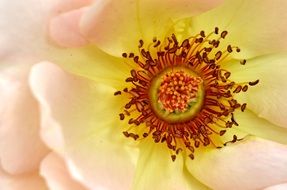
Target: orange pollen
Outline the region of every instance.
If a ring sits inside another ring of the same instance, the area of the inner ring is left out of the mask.
[[[163,105],[164,110],[168,111],[169,112],[173,112],[177,111],[180,112],[184,112],[186,111],[188,107],[190,102],[194,101],[197,96],[198,91],[199,87],[199,84],[202,83],[202,79],[199,77],[190,76],[182,71],[176,71],[178,72],[167,74],[165,75],[161,82],[158,94],[158,102]]]

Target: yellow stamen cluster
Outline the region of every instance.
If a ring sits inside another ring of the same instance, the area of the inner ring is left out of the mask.
[[[158,102],[162,105],[163,109],[169,112],[185,112],[188,108],[189,104],[193,101],[195,101],[199,87],[199,84],[202,83],[202,79],[199,77],[190,76],[183,71],[178,71],[167,74],[163,77],[163,79],[159,89],[159,96]]]

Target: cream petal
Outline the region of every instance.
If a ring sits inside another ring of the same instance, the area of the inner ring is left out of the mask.
[[[283,183],[285,184],[280,184],[271,186],[263,189],[264,190],[286,190],[287,188],[287,183]]]
[[[255,113],[260,117],[264,118],[273,123],[282,127],[287,127],[287,111],[286,113],[287,105],[286,99],[287,95],[287,83],[285,79],[286,77],[287,67],[286,63],[287,59],[287,54],[274,54],[263,56],[258,57],[247,61],[246,65],[243,66],[238,63],[236,64],[231,63],[224,66],[227,70],[231,71],[231,79],[237,82],[245,82],[254,81],[259,79],[259,84],[249,89],[246,93],[242,93],[238,97],[241,101],[247,103],[247,108],[251,109]]]
[[[246,0],[231,0],[225,2],[223,5],[206,13],[187,19],[181,23],[181,27],[179,26],[178,30],[182,30],[177,33],[186,36],[199,33],[199,31],[204,30],[208,33],[214,31],[214,27],[219,27],[220,31],[227,30],[229,34],[226,38],[227,39],[222,41],[222,45],[226,46],[229,44],[241,47],[241,53],[231,54],[235,57],[240,58],[248,58],[273,52],[276,52],[286,50],[287,46],[285,34],[287,33],[287,22],[286,24],[287,14],[286,9],[287,5],[287,1],[283,0],[279,0],[275,1],[271,0],[256,0],[252,1]]]
[[[234,128],[235,130],[244,132],[250,135],[256,136],[262,138],[278,142],[283,144],[287,144],[287,129],[279,127],[278,126],[273,124],[266,120],[258,117],[256,114],[251,111],[246,109],[244,112],[239,111],[234,114],[235,118],[235,119],[239,124],[239,126]]]
[[[3,190],[21,190],[25,189],[30,190],[48,190],[48,189],[43,179],[36,173],[27,174],[23,175],[10,175],[6,173],[0,168],[0,189]]]
[[[114,96],[115,89],[104,85],[95,83],[85,78],[77,76],[67,73],[52,63],[44,62],[33,67],[30,79],[30,85],[35,96],[41,104],[41,110],[43,114],[43,120],[49,120],[54,122],[42,123],[44,128],[48,128],[52,124],[56,123],[60,127],[64,143],[64,147],[59,150],[55,147],[59,154],[65,157],[69,162],[69,168],[72,172],[72,175],[92,189],[102,188],[124,190],[129,189],[130,184],[134,174],[135,161],[133,157],[137,157],[137,150],[124,144],[126,140],[123,136],[121,130],[123,123],[119,122],[118,114],[122,105],[123,98]]]
[[[84,187],[78,182],[73,179],[70,174],[63,159],[61,157],[54,153],[50,153],[43,161],[41,164],[41,169],[40,173],[45,179],[50,189],[55,190],[85,190],[86,188]]]
[[[33,97],[29,88],[27,81],[30,65],[12,64],[6,68],[1,70],[0,75],[0,96],[1,100],[0,111],[0,121],[1,125],[0,130],[0,156],[3,169],[11,174],[21,174],[37,170],[38,167],[43,157],[47,154],[48,150],[46,146],[42,142],[39,135],[39,128],[40,126],[38,105],[36,101]]]
[[[201,190],[208,190],[209,188],[202,184],[191,176],[186,170],[183,160],[182,154],[179,154],[174,162],[171,159],[171,155],[169,150],[165,144],[155,144],[152,139],[147,139],[141,142],[140,154],[137,166],[134,184],[132,190],[145,190],[149,189],[164,190],[188,190],[192,189]]]
[[[107,0],[97,0],[86,14],[84,14],[80,25],[83,33],[93,42],[95,42],[98,47],[111,54],[119,56],[124,52],[129,52],[137,49],[139,39],[143,39],[146,43],[150,43],[154,37],[163,38],[173,24],[172,20],[174,20],[184,16],[197,14],[212,8],[222,2],[221,0],[212,1],[186,0],[170,0],[164,1],[156,0],[144,0],[146,1],[122,0],[117,1]]]
[[[250,137],[238,142],[227,146],[221,149],[211,149],[204,151],[196,155],[194,160],[187,160],[187,166],[192,175],[203,183],[216,190],[227,190],[231,189],[238,190],[244,189],[245,190],[261,189],[268,186],[285,182],[287,178],[287,146],[274,142],[254,137]]]
[[[82,9],[78,9],[65,13],[61,14],[51,19],[49,27],[49,33],[51,38],[59,45],[63,47],[80,47],[86,45],[88,42],[81,34],[79,30],[79,22],[83,12],[84,12],[86,8],[80,8]]]

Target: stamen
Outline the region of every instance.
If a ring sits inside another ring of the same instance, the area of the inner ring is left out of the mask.
[[[220,41],[226,38],[228,31],[219,32],[219,28],[215,27],[214,31],[206,35],[204,30],[192,37],[179,41],[174,34],[161,41],[154,37],[146,50],[144,41],[139,39],[139,55],[133,52],[121,54],[129,63],[137,66],[139,68],[130,70],[130,75],[126,79],[128,88],[115,92],[115,96],[120,95],[128,97],[129,101],[123,106],[123,111],[119,115],[120,120],[128,119],[129,128],[123,132],[124,136],[137,140],[151,137],[155,143],[165,143],[167,147],[171,152],[171,157],[172,161],[176,161],[176,156],[181,152],[186,153],[192,160],[194,157],[195,149],[202,146],[211,146],[218,148],[239,140],[235,134],[232,140],[227,142],[219,142],[214,140],[213,135],[224,136],[228,129],[235,126],[239,126],[234,114],[235,110],[240,109],[243,113],[246,108],[246,103],[241,104],[234,99],[234,94],[240,93],[248,91],[249,87],[257,85],[259,80],[239,84],[230,80],[231,72],[222,69],[221,65],[231,54],[240,52],[240,48],[232,45],[222,48]],[[245,65],[246,60],[241,60],[240,64]],[[215,40],[211,37],[216,35]]]

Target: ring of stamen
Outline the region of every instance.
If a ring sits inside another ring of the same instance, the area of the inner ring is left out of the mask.
[[[149,137],[152,137],[155,143],[166,143],[167,147],[173,152],[171,157],[174,162],[177,154],[183,151],[193,160],[195,148],[202,146],[213,146],[217,148],[240,140],[235,134],[232,140],[225,142],[218,142],[229,128],[239,125],[234,116],[234,111],[240,109],[243,113],[246,108],[246,103],[240,104],[233,96],[238,93],[243,93],[247,91],[249,87],[257,85],[260,80],[238,84],[230,79],[231,73],[221,68],[220,64],[228,60],[231,53],[241,52],[239,48],[235,46],[229,45],[224,49],[219,50],[221,40],[225,38],[228,32],[223,30],[221,34],[216,26],[214,31],[207,35],[202,31],[196,35],[179,42],[174,34],[162,41],[154,39],[152,44],[148,44],[148,49],[144,49],[144,40],[139,40],[139,48],[140,56],[133,53],[123,53],[122,56],[132,64],[136,64],[139,69],[131,69],[130,76],[126,80],[128,87],[120,91],[115,92],[115,95],[125,95],[129,100],[124,106],[122,113],[119,114],[121,121],[128,117],[128,122],[129,128],[122,133],[126,136],[136,140]],[[245,65],[247,60],[241,60],[240,64]],[[215,39],[211,37],[215,35]]]

